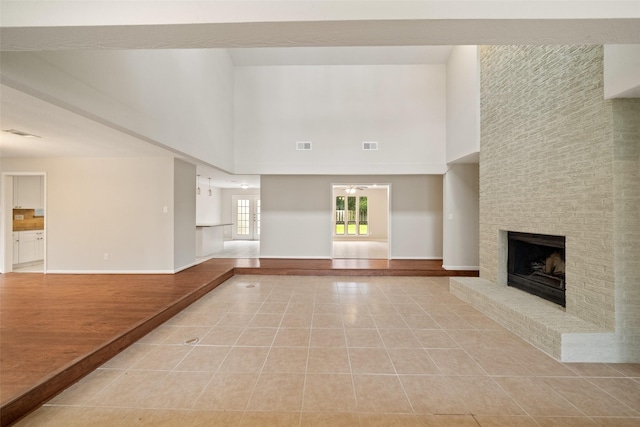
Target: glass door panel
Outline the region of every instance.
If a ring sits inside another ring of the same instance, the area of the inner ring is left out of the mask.
[[[335,220],[335,235],[345,235],[345,196],[336,196]]]
[[[334,225],[334,234],[339,236],[348,235],[369,235],[368,212],[368,196],[336,196],[335,202]]]
[[[233,210],[233,231],[232,236],[234,240],[259,240],[260,236],[260,201],[259,196],[232,196]]]
[[[347,196],[347,235],[357,235],[356,218],[356,196]]]
[[[364,196],[359,197],[359,202],[358,223],[358,235],[368,235],[368,197]]]

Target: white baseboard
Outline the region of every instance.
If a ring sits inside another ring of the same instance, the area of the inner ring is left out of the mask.
[[[393,256],[389,259],[394,260],[442,260],[442,257],[401,257]]]
[[[174,274],[174,270],[47,270],[46,273],[49,274]]]
[[[320,259],[324,260],[326,259],[331,260],[332,258],[331,257],[311,256],[289,256],[291,255],[283,256],[270,256],[260,255],[259,258],[278,259],[307,259],[311,260],[316,259]]]
[[[446,270],[466,270],[479,271],[481,267],[477,266],[451,266],[443,265],[442,267]]]
[[[378,239],[374,238],[368,239],[361,238],[348,236],[334,236],[333,238],[333,242],[381,242],[388,243],[388,239]]]

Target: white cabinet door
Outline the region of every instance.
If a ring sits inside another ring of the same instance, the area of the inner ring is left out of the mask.
[[[14,208],[31,209],[41,209],[44,207],[43,176],[14,176]]]
[[[37,235],[37,231],[23,231],[18,233],[20,234],[19,241],[19,263],[31,262],[36,260]]]
[[[36,233],[36,245],[35,260],[43,260],[44,258],[44,231],[40,231]]]
[[[13,264],[17,264],[20,262],[19,257],[19,233],[17,232],[13,232]]]

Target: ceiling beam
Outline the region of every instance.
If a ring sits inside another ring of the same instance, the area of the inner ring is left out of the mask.
[[[411,1],[162,1],[35,1],[3,1],[0,19],[0,49],[6,50],[123,49],[331,46],[402,46],[483,44],[640,44],[640,1],[537,0]]]

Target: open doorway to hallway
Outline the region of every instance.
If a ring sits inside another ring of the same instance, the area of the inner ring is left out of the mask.
[[[333,258],[378,259],[389,259],[389,185],[381,184],[334,184],[332,188],[333,218],[332,230],[333,246]]]

